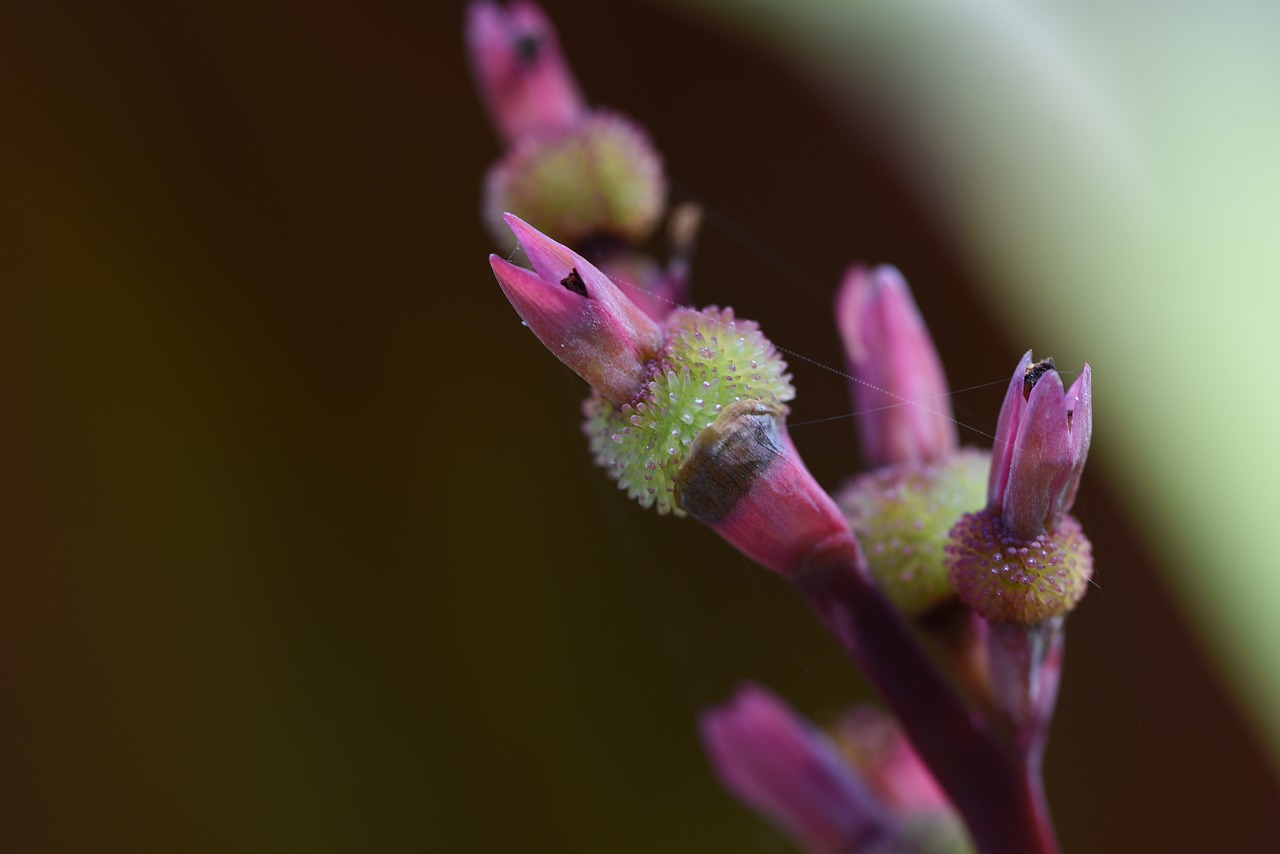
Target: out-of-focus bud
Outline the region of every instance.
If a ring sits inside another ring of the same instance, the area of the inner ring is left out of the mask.
[[[671,253],[665,268],[649,256],[630,250],[615,251],[602,259],[598,265],[617,283],[655,320],[663,321],[678,307],[687,306],[690,301],[690,275],[691,259],[702,219],[702,209],[695,203],[685,202],[673,207],[667,221],[667,237]]]
[[[658,355],[664,338],[660,327],[618,289],[608,277],[580,256],[510,214],[506,219],[534,269],[530,271],[491,254],[490,262],[498,282],[522,319],[549,350],[605,397],[614,402],[627,402],[640,393],[651,372],[650,362]]]
[[[650,234],[662,216],[666,198],[666,181],[661,159],[647,135],[636,124],[619,115],[599,110],[564,128],[521,140],[491,168],[485,179],[484,218],[501,246],[508,240],[502,227],[502,212],[511,211],[570,244],[577,245],[593,239],[612,238],[625,243],[640,242]]]
[[[526,136],[556,130],[572,124],[587,111],[582,96],[561,52],[555,30],[541,9],[533,3],[515,0],[506,11],[496,3],[480,0],[468,6],[466,40],[474,77],[494,126],[509,144]]]
[[[758,686],[746,685],[726,705],[705,712],[700,720],[704,746],[723,785],[741,800],[776,825],[805,850],[813,852],[888,852],[897,830],[881,805],[843,761],[836,747],[777,698]]]
[[[894,267],[850,267],[836,296],[836,317],[844,344],[863,455],[871,470],[847,483],[837,498],[866,555],[868,566],[877,584],[898,609],[911,616],[921,616],[955,597],[948,580],[943,551],[952,525],[964,513],[983,507],[989,459],[985,452],[960,449],[942,364],[904,278]]]
[[[869,570],[878,587],[900,611],[912,617],[922,616],[955,597],[947,573],[944,554],[952,526],[965,513],[983,507],[990,460],[988,452],[965,447],[934,463],[897,463],[856,476],[836,493],[838,502],[865,553]]]
[[[871,705],[861,705],[851,709],[842,716],[835,730],[836,742],[848,760],[868,785],[887,806],[899,813],[926,812],[950,812],[952,806],[932,775],[891,716]]]
[[[870,270],[860,266],[850,267],[837,293],[835,309],[838,327],[844,343],[847,364],[853,379],[850,385],[864,458],[869,468],[903,462],[936,462],[956,450],[958,439],[944,372],[931,338],[902,275],[894,267],[885,265]]]
[[[1078,522],[1067,513],[1075,498],[1091,438],[1091,370],[1087,363],[1071,388],[1065,391],[1051,359],[1033,364],[1028,351],[1014,372],[999,419],[988,489],[988,506],[983,511],[966,515],[952,529],[946,555],[950,580],[962,601],[991,622],[1035,625],[1069,612],[1083,596],[1092,572],[1092,549]]]

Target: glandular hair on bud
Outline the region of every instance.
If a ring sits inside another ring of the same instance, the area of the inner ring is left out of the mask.
[[[963,514],[980,508],[985,504],[990,458],[989,452],[968,448],[949,454],[945,459],[931,463],[905,462],[882,467],[856,477],[838,492],[835,498],[864,551],[869,570],[879,588],[899,610],[910,616],[921,616],[955,597],[948,577],[944,552],[951,528]]]
[[[946,551],[949,579],[961,601],[990,622],[1035,625],[1070,612],[1083,596],[1092,574],[1092,548],[1078,521],[1066,514],[1053,532],[1045,531],[1032,538],[1019,537],[1009,532],[1003,524],[999,508],[990,505],[984,511],[964,515],[952,530]]]
[[[785,363],[754,322],[736,319],[731,309],[706,308],[700,311],[677,309],[667,320],[666,336],[660,356],[653,361],[650,377],[633,400],[620,405],[595,392],[584,404],[584,429],[597,463],[632,497],[646,507],[655,506],[661,514],[686,515],[676,498],[676,475],[698,436],[714,424],[726,409],[739,402],[756,402],[782,416],[794,394]]]
[[[698,434],[676,476],[675,484],[678,503],[684,510],[705,523],[713,523],[725,518],[765,472],[782,451],[782,442],[778,426],[779,410],[757,401],[739,401],[726,408],[713,424]]]

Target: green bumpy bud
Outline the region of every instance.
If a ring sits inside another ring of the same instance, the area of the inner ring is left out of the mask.
[[[620,406],[595,392],[584,404],[584,429],[596,462],[644,507],[656,506],[660,514],[686,515],[677,502],[674,480],[696,436],[714,422],[724,407],[741,400],[758,400],[785,412],[795,393],[785,364],[770,341],[761,334],[755,322],[735,319],[732,309],[711,307],[702,310],[678,309],[668,318],[665,345],[654,365],[652,376],[635,399]]]
[[[968,448],[949,454],[944,460],[934,463],[905,462],[879,468],[853,479],[836,498],[864,551],[872,576],[881,590],[900,611],[910,616],[921,616],[955,596],[944,563],[950,529],[963,514],[985,505],[990,459],[989,452]]]
[[[993,505],[980,512],[965,515],[953,528],[947,556],[951,583],[962,601],[990,622],[1035,625],[1070,612],[1083,596],[1092,573],[1092,548],[1078,521],[1065,514],[1054,531],[1044,531],[1030,539],[1014,535],[1005,526],[999,508]]]
[[[498,243],[508,251],[515,246],[502,218],[505,212],[512,212],[565,244],[574,245],[604,235],[635,244],[648,236],[659,221],[665,207],[666,181],[660,157],[645,133],[630,121],[613,113],[596,112],[561,130],[524,139],[490,170],[485,183],[485,220]]]

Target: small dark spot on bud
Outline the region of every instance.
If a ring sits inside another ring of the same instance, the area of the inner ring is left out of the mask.
[[[1029,398],[1031,392],[1036,384],[1044,375],[1050,371],[1055,370],[1054,358],[1050,357],[1031,364],[1026,371],[1023,390],[1024,398]]]
[[[538,59],[540,51],[540,39],[535,33],[527,33],[518,37],[513,44],[513,49],[518,61],[523,68],[528,69],[535,65]]]
[[[588,296],[586,286],[575,267],[573,268],[567,276],[561,281],[562,286],[568,290],[584,297]]]

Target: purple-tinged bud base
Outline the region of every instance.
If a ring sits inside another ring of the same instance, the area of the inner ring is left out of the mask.
[[[921,616],[955,597],[947,575],[944,552],[951,528],[963,514],[984,506],[990,455],[977,449],[964,449],[937,463],[900,463],[860,475],[845,486],[836,498],[865,553],[869,569],[878,587],[899,610],[911,616]]]
[[[960,600],[989,622],[1035,625],[1072,610],[1085,593],[1092,574],[1092,548],[1078,521],[1065,514],[1054,532],[1044,531],[1029,540],[1007,531],[998,508],[989,507],[981,512],[964,515],[951,531],[951,541],[946,550],[950,581]]]

